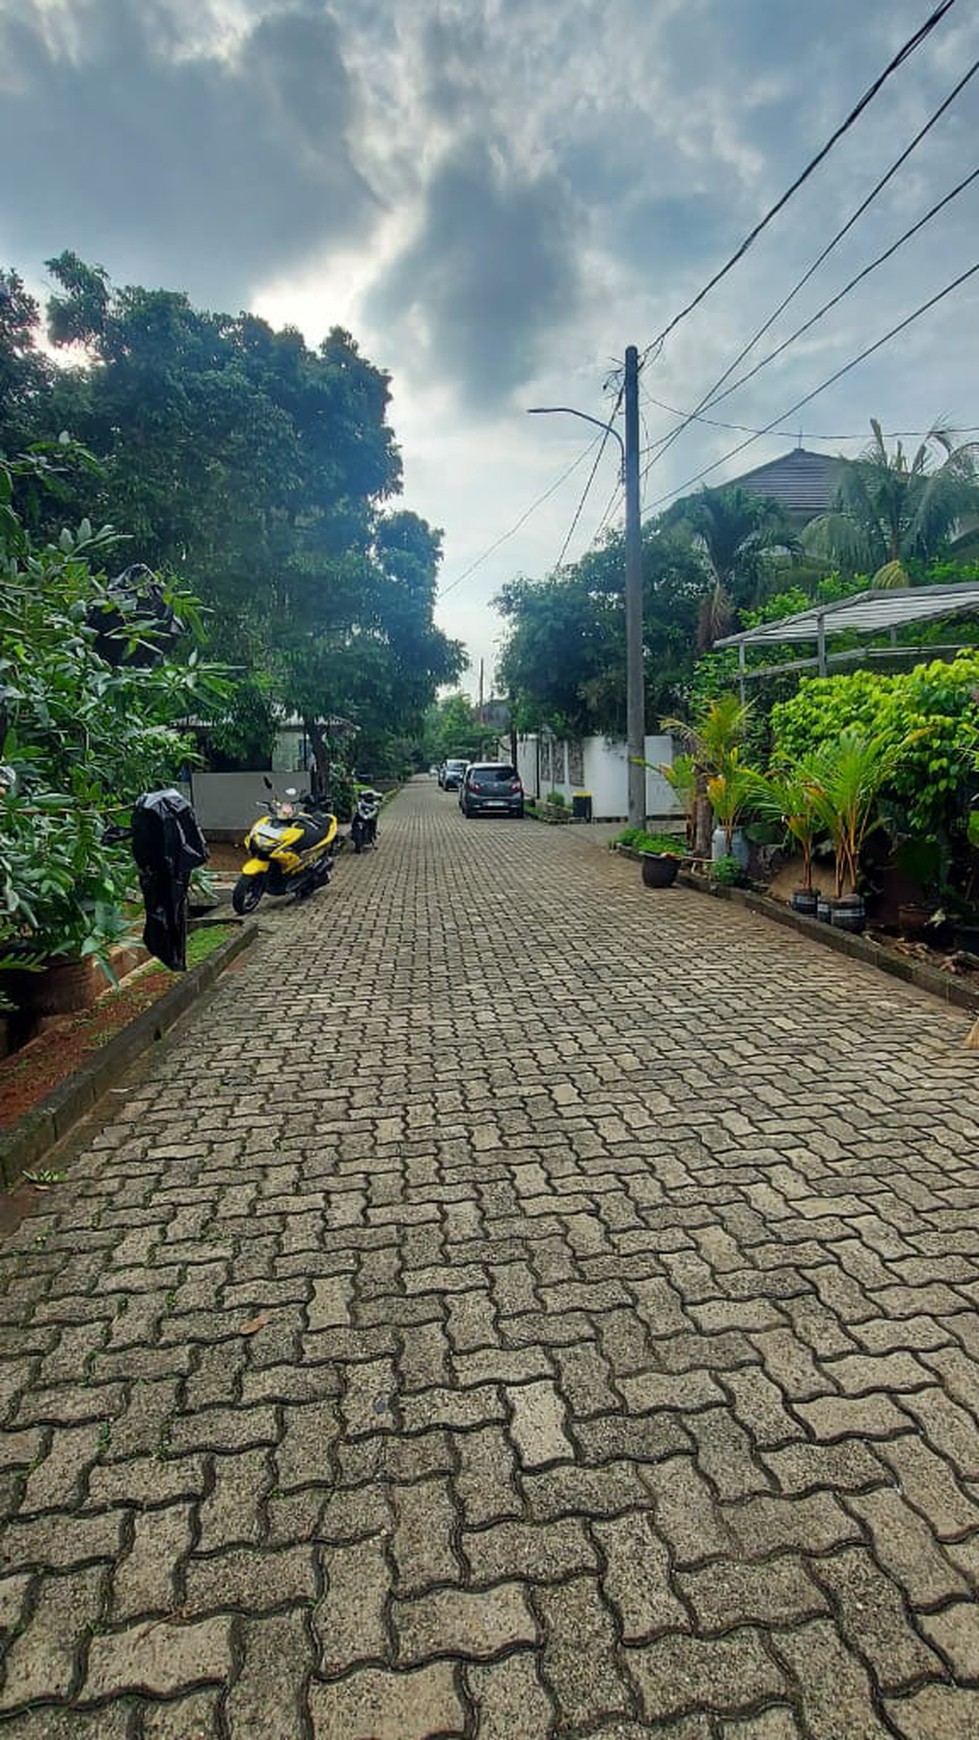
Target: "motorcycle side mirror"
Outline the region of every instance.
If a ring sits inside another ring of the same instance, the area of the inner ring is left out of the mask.
[[[271,780],[267,776],[263,776],[263,784],[268,791],[273,791],[273,786]]]

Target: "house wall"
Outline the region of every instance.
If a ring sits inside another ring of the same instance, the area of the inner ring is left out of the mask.
[[[292,772],[287,776],[283,773],[241,772],[221,773],[193,770],[191,777],[191,801],[199,824],[205,835],[216,838],[223,836],[241,840],[252,824],[267,807],[269,794],[263,780],[270,778],[277,791],[281,792],[290,784],[304,797],[309,793],[308,775]]]
[[[625,818],[628,813],[628,770],[627,749],[624,741],[597,736],[585,738],[579,746],[583,777],[572,782],[570,774],[577,771],[575,745],[533,734],[518,739],[518,770],[528,795],[543,796],[550,790],[560,790],[569,802],[575,791],[590,791],[594,820]],[[683,813],[671,788],[659,773],[646,770],[646,816],[671,819]],[[660,764],[673,765],[672,739],[668,736],[646,735],[644,758],[655,766]],[[509,755],[509,747],[501,745],[501,754]]]

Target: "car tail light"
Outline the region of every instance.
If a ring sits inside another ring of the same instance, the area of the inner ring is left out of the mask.
[[[520,781],[516,780],[511,784],[510,789],[511,793],[516,794],[520,794],[522,791],[522,785]]]
[[[482,787],[480,783],[476,781],[471,781],[469,790],[478,793],[482,791]]]

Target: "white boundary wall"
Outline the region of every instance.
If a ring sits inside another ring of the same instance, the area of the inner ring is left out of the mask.
[[[199,825],[204,833],[232,833],[241,839],[257,818],[267,807],[270,795],[263,781],[270,779],[280,796],[287,786],[293,786],[304,797],[309,793],[309,778],[307,774],[274,770],[270,772],[215,772],[191,770],[191,799]]]
[[[580,784],[572,784],[568,777],[573,763],[572,746],[558,739],[543,739],[534,734],[518,738],[518,770],[528,796],[545,796],[551,789],[560,791],[570,801],[575,791],[582,790],[591,793],[593,818],[597,820],[625,818],[628,813],[628,762],[625,742],[598,736],[585,738],[580,745],[583,767],[583,778]],[[646,769],[646,816],[662,818],[678,817],[683,813],[672,789],[662,775]],[[655,767],[660,764],[671,766],[673,759],[672,738],[662,735],[646,735],[644,758]],[[509,744],[501,739],[500,754],[509,755]],[[550,777],[546,776],[549,750]]]

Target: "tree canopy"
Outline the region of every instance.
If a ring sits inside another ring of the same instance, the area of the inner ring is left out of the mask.
[[[341,713],[374,739],[415,723],[438,688],[462,669],[462,649],[437,630],[432,619],[442,536],[413,513],[390,506],[402,487],[401,457],[388,419],[390,377],[363,357],[352,335],[335,327],[315,350],[294,327],[277,330],[253,315],[201,311],[180,291],[113,286],[105,270],[67,251],[46,264],[58,288],[48,307],[48,334],[64,360],[53,368],[40,350],[40,312],[12,273],[0,287],[0,384],[11,381],[0,420],[0,450],[70,431],[99,461],[98,477],[84,480],[85,510],[124,528],[140,561],[190,579],[211,611],[211,640],[239,673],[241,707],[252,716],[261,691],[302,714],[325,756],[323,720]],[[82,506],[78,487],[65,479],[60,503],[23,504],[43,536]]]

